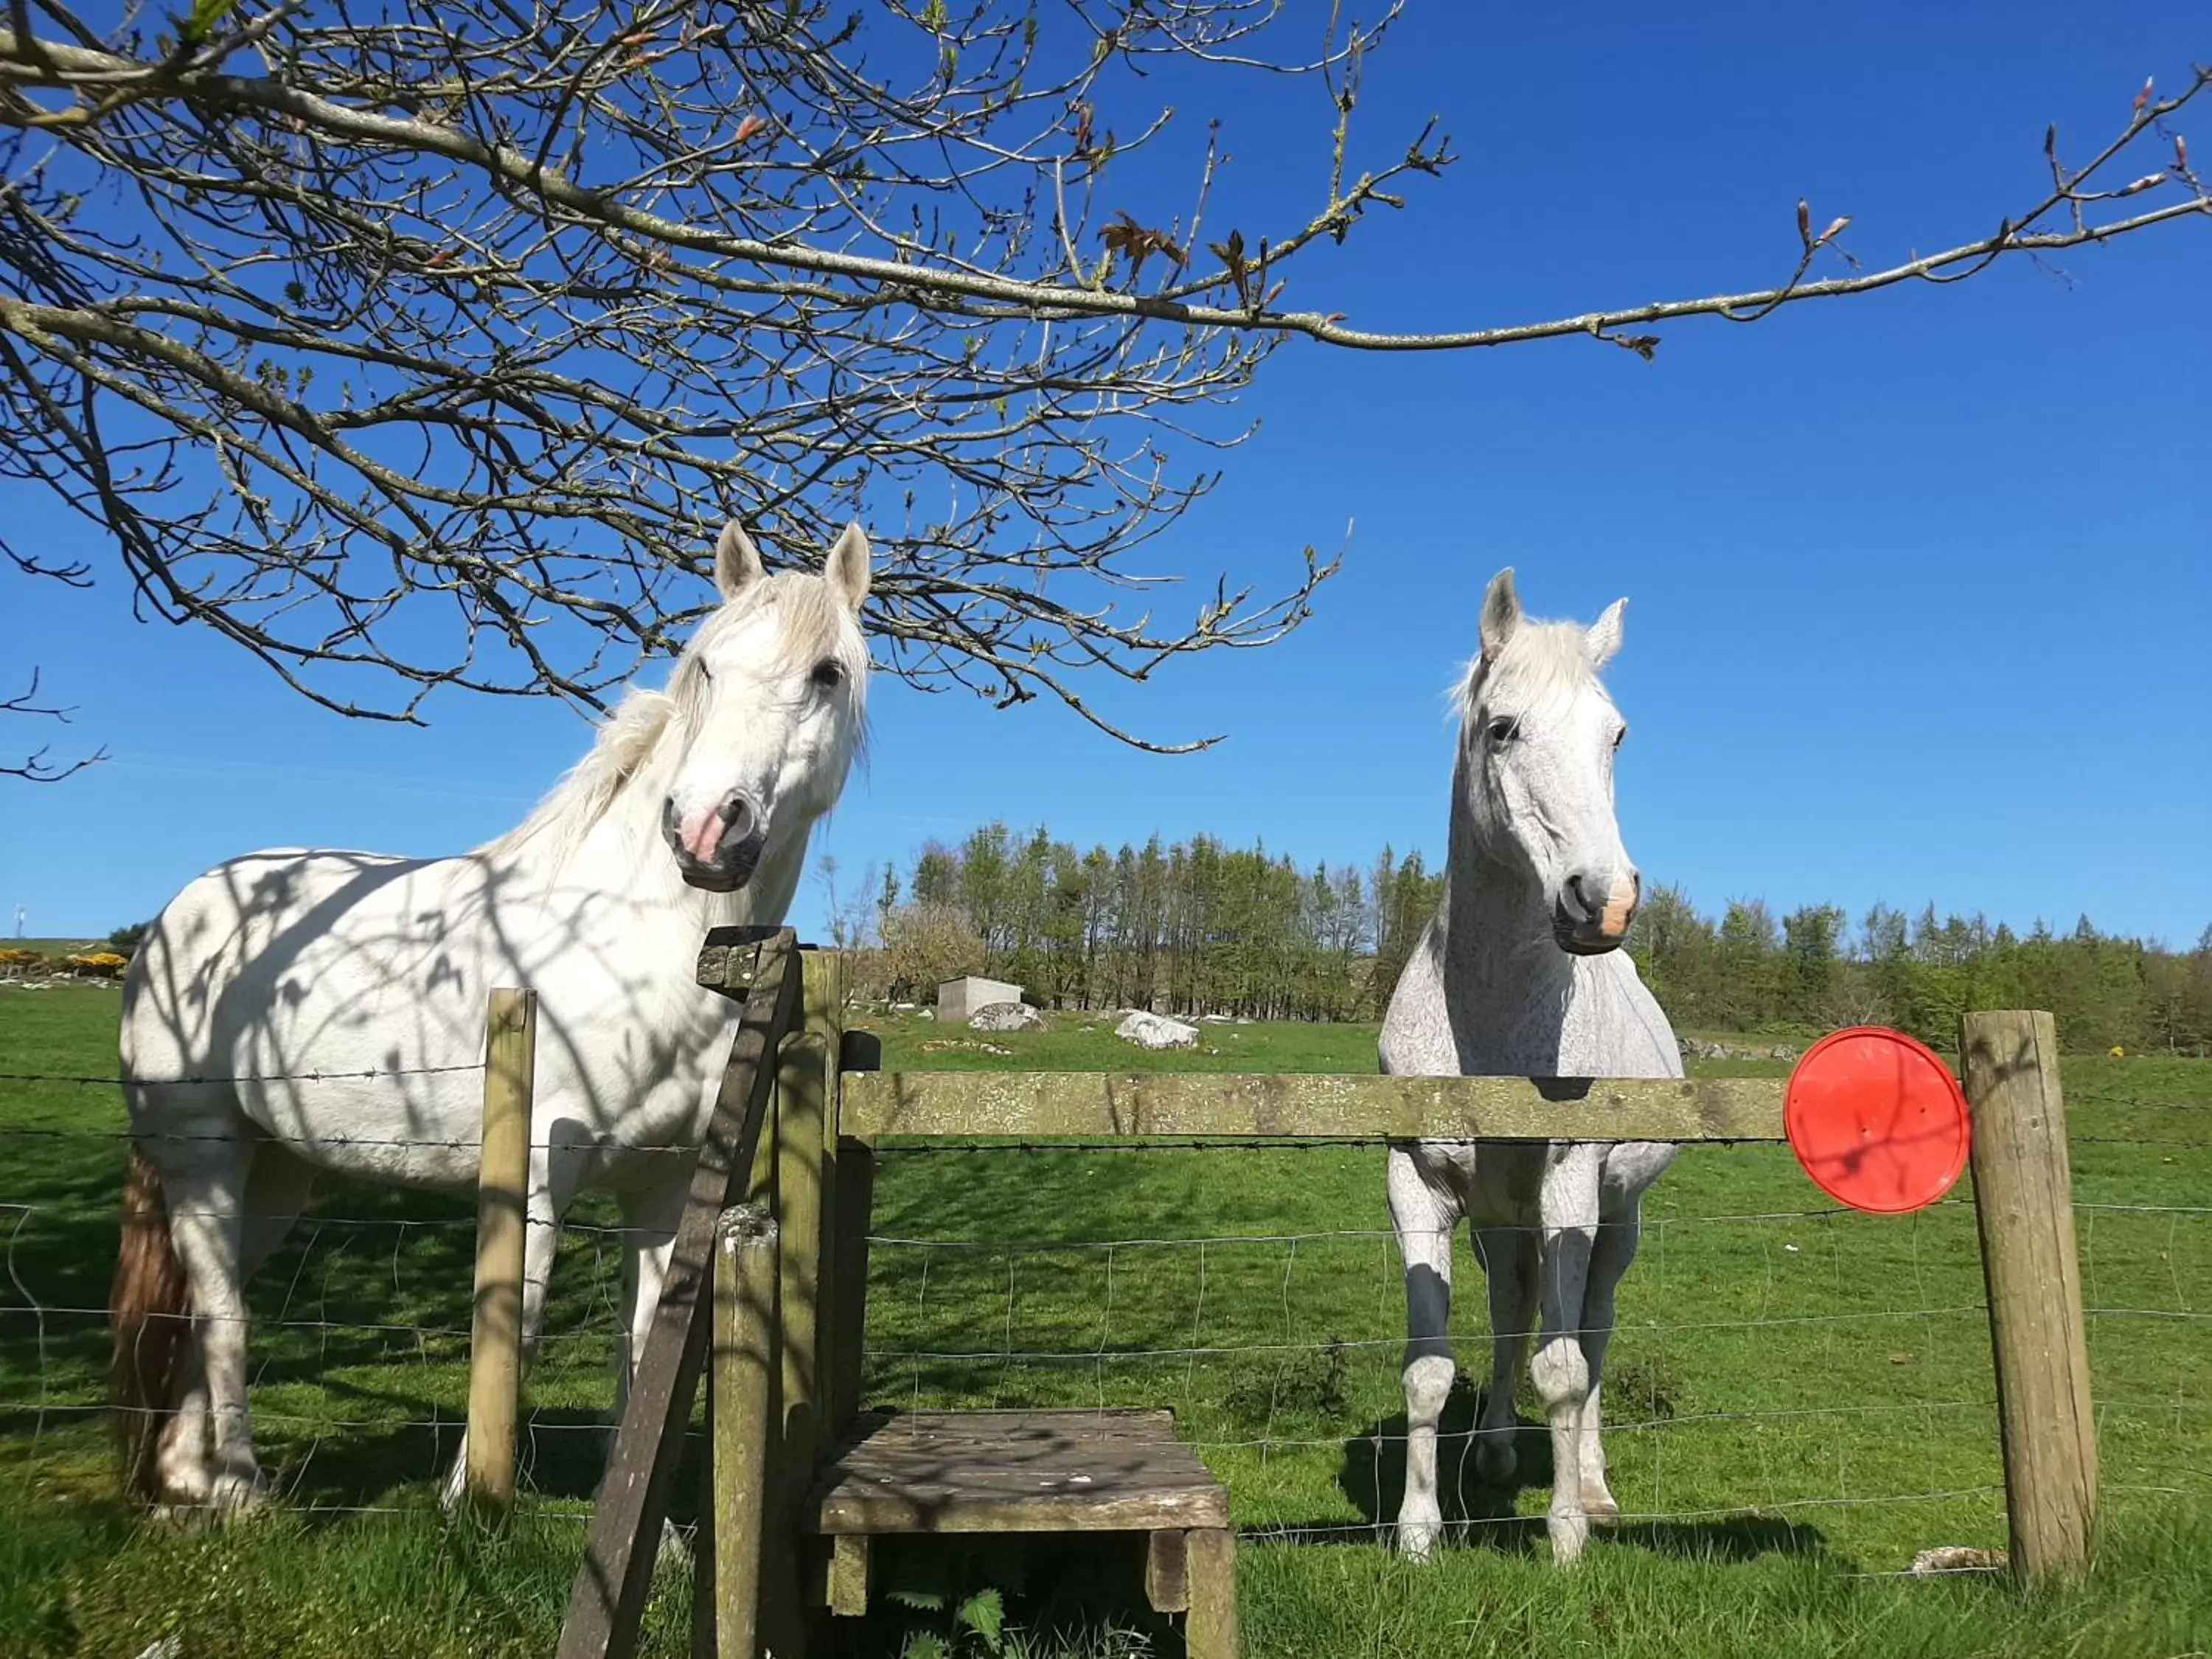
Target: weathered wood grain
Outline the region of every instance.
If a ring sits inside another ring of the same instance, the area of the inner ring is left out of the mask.
[[[890,1136],[1070,1138],[1224,1137],[1771,1140],[1783,1139],[1782,1081],[1760,1079],[1534,1079],[1502,1077],[1433,1078],[1353,1074],[1134,1073],[936,1072],[847,1073],[841,1078],[839,1134],[863,1140]]]
[[[865,1413],[829,1459],[803,1518],[812,1531],[828,1534],[1130,1531],[1226,1527],[1226,1496],[1218,1480],[1174,1434],[1172,1413],[1164,1411],[1074,1411]]]

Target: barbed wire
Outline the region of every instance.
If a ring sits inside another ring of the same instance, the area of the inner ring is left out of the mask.
[[[486,1062],[479,1061],[414,1067],[383,1067],[366,1070],[235,1074],[203,1074],[164,1078],[129,1077],[118,1075],[12,1072],[0,1073],[0,1083],[60,1084],[81,1086],[177,1087],[275,1082],[369,1080],[463,1073],[482,1073]]]

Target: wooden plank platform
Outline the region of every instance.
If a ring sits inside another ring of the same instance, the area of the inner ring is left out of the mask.
[[[803,1523],[815,1534],[831,1535],[933,1533],[1113,1531],[1227,1528],[1226,1492],[1192,1450],[1176,1437],[1171,1411],[1152,1410],[870,1413],[859,1417],[830,1455],[802,1512]]]

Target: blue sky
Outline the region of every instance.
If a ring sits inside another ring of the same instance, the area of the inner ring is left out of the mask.
[[[1205,756],[1160,759],[1121,750],[1054,708],[1009,711],[878,683],[873,754],[820,843],[848,875],[992,817],[1106,844],[1202,831],[1334,862],[1442,844],[1450,747],[1441,691],[1469,653],[1482,584],[1509,562],[1533,611],[1584,617],[1628,594],[1627,644],[1609,678],[1632,726],[1619,783],[1627,843],[1650,880],[1682,883],[1709,909],[1732,896],[1942,907],[2192,941],[2212,918],[2211,520],[2203,503],[2212,435],[2209,221],[2063,257],[2063,276],[2020,262],[1948,290],[1921,287],[1792,308],[1753,327],[1708,321],[1666,328],[1656,363],[1580,340],[1468,355],[1376,357],[1286,345],[1241,410],[1261,422],[1218,489],[1150,556],[1193,576],[1285,580],[1303,544],[1351,549],[1314,622],[1278,647],[1189,666],[1105,705],[1152,735],[1231,734]],[[1972,239],[2036,193],[2047,120],[2077,155],[2118,129],[2146,74],[2172,83],[2212,50],[2197,7],[1880,6],[1668,15],[1646,7],[1478,8],[1421,0],[1369,70],[1361,130],[1379,160],[1436,111],[1464,160],[1299,274],[1292,297],[1376,327],[1472,326],[1761,285],[1788,273],[1800,195],[1870,264]],[[427,731],[350,723],[308,706],[213,636],[136,623],[110,550],[86,546],[104,579],[88,594],[11,580],[0,588],[0,653],[11,682],[33,661],[79,714],[58,743],[106,744],[115,758],[60,787],[0,792],[0,906],[26,905],[32,933],[92,933],[149,914],[200,868],[252,846],[307,843],[429,854],[461,848],[511,823],[587,741],[579,717],[550,704],[434,699]],[[1237,161],[1212,224],[1270,228],[1312,206],[1323,181],[1325,108],[1314,85],[1166,76],[1152,90],[1194,116],[1218,112]],[[83,534],[12,483],[0,503],[18,526],[52,522],[57,551]],[[795,919],[818,932],[823,894],[810,881]],[[2212,100],[2183,127],[2212,154]]]

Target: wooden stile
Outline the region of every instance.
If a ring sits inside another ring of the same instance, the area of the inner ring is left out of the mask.
[[[747,1188],[775,1082],[774,1052],[798,1013],[800,975],[791,929],[716,929],[701,955],[699,978],[705,984],[713,961],[713,988],[744,1000],[744,1011],[671,1253],[669,1269],[594,1510],[557,1649],[558,1659],[628,1659],[634,1654],[671,1492],[708,1343],[708,1283],[720,1212]]]

